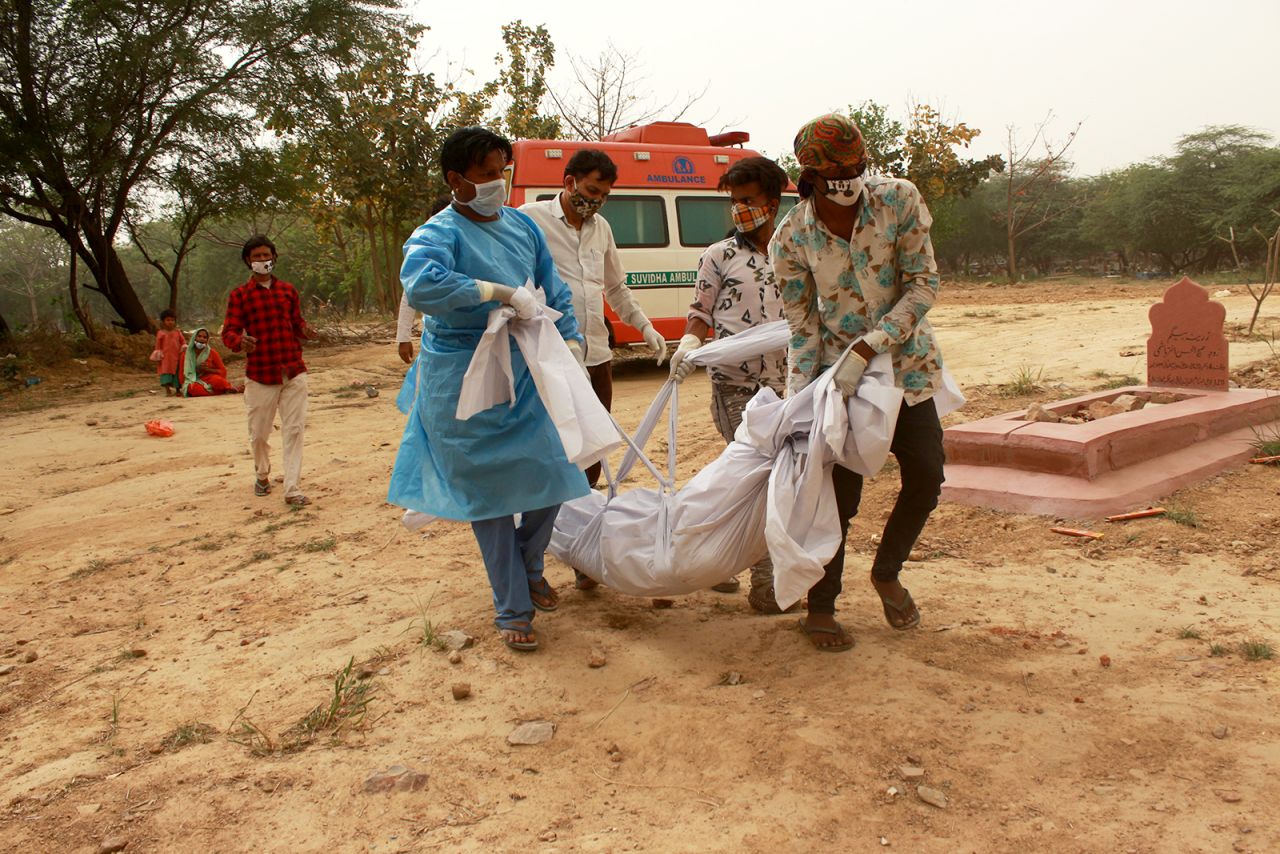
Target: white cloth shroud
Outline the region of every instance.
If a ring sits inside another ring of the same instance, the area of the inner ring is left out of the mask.
[[[683,595],[721,583],[769,554],[774,564],[775,596],[783,608],[801,599],[818,579],[840,543],[840,526],[830,473],[836,462],[866,477],[876,473],[886,461],[903,394],[895,385],[891,357],[884,353],[871,360],[854,397],[847,402],[833,384],[829,370],[796,395],[781,401],[770,389],[762,389],[749,403],[733,442],[680,490],[673,485],[678,387],[668,379],[642,421],[616,476],[610,474],[608,494],[598,492],[563,504],[548,551],[563,561],[619,592],[640,596]],[[705,345],[686,357],[699,366],[736,361],[787,347],[787,322],[777,321]],[[668,473],[665,477],[641,451],[669,400]],[[637,460],[644,463],[659,481],[658,488],[637,488],[617,495],[617,483],[625,478]],[[963,403],[963,395],[944,371],[944,389],[933,398],[940,417]]]

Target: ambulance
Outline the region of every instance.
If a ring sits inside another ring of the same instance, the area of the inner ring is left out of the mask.
[[[509,203],[513,206],[554,197],[562,189],[565,164],[579,148],[596,148],[608,154],[618,167],[618,178],[600,214],[610,223],[626,274],[626,283],[657,330],[669,341],[678,341],[683,334],[696,281],[698,259],[708,246],[725,238],[732,229],[729,195],[715,190],[721,177],[734,162],[759,153],[743,147],[750,135],[739,131],[710,135],[702,128],[684,122],[658,122],[623,129],[599,141],[523,140],[514,143]],[[640,332],[621,322],[606,304],[614,347],[643,343]],[[788,185],[783,197],[778,220],[798,201],[794,185]]]

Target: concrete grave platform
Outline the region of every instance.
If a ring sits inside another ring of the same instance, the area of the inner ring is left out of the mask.
[[[1263,389],[1229,389],[1227,340],[1223,334],[1224,308],[1187,277],[1169,288],[1148,314],[1153,328],[1147,342],[1148,384],[1101,392],[1043,406],[1045,420],[1028,420],[1028,411],[1013,412],[949,428],[943,433],[947,460],[942,499],[1012,511],[1088,519],[1141,508],[1146,504],[1249,458],[1258,432],[1280,432],[1280,392]],[[1115,413],[1104,405],[1075,423],[1059,423],[1061,416],[1076,418],[1092,404],[1115,401],[1125,394],[1139,399],[1143,408]]]
[[[1087,395],[1051,404],[1043,408],[1063,416],[1097,401],[1112,401],[1124,393],[1141,397],[1171,395],[1177,400],[1080,424],[1025,421],[1023,410],[948,428],[943,435],[947,459],[943,500],[1010,511],[1077,518],[1092,518],[1135,509],[1250,458],[1257,429],[1280,430],[1280,392],[1254,389],[1207,391],[1203,389],[1136,386]]]

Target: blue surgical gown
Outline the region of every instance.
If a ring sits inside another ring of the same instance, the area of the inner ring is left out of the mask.
[[[584,472],[568,461],[558,434],[543,405],[521,353],[512,341],[511,361],[515,383],[515,399],[460,421],[455,416],[462,380],[497,301],[482,301],[476,279],[519,287],[530,279],[545,293],[547,304],[563,314],[556,324],[563,338],[579,338],[568,287],[561,281],[541,231],[526,214],[504,206],[497,221],[476,223],[449,207],[416,229],[405,244],[401,278],[410,305],[424,313],[422,346],[409,380],[416,380],[417,388],[394,467],[387,499],[393,504],[443,518],[466,521],[496,518],[557,504],[589,494]]]

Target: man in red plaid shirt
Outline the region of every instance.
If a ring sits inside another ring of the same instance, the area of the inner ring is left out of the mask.
[[[283,446],[285,502],[298,507],[311,503],[299,488],[307,404],[307,374],[301,351],[301,340],[316,337],[301,316],[299,294],[292,285],[275,277],[272,272],[277,256],[275,245],[263,235],[254,235],[242,247],[242,259],[252,272],[249,281],[231,291],[220,339],[231,351],[247,353],[245,399],[256,475],[255,495],[266,496],[271,490],[269,441],[277,411],[280,417]]]

